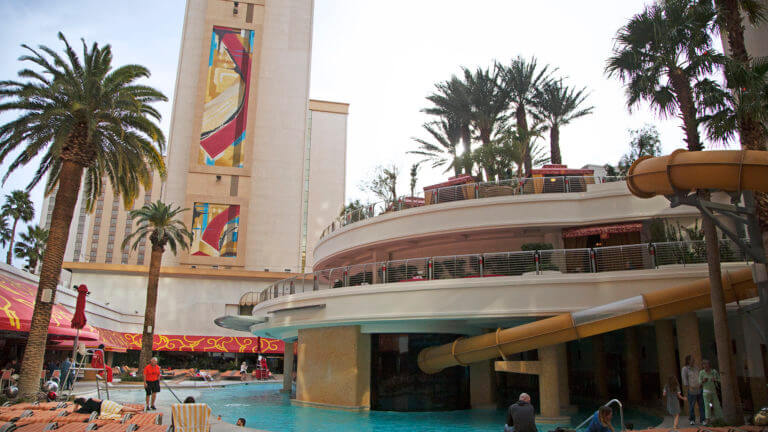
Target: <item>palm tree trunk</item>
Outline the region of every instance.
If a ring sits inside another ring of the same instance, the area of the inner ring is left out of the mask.
[[[16,218],[13,223],[11,236],[10,237],[9,244],[9,248],[7,254],[6,262],[8,265],[12,265],[12,254],[14,243],[15,238],[15,234],[17,226],[18,219]]]
[[[716,229],[712,221],[703,216],[702,227],[707,247],[707,258],[711,291],[711,304],[713,316],[713,322],[720,374],[722,379],[721,386],[723,401],[723,412],[727,423],[732,424],[743,422],[741,406],[738,402],[737,384],[730,354],[731,346],[721,276],[719,246],[719,242]],[[671,71],[669,77],[674,91],[677,97],[682,116],[688,150],[693,151],[703,150],[698,131],[698,123],[690,80],[685,75],[681,69]],[[710,200],[708,191],[698,190],[697,194],[701,200]]]
[[[737,391],[738,386],[731,351],[731,340],[724,297],[720,264],[719,243],[714,224],[709,218],[703,217],[702,225],[707,247],[707,258],[711,288],[710,292],[717,354],[718,366],[721,379],[722,407],[725,422],[730,425],[740,425],[743,421],[743,414]],[[700,199],[709,199],[705,191],[698,191]]]
[[[550,162],[552,164],[561,164],[562,160],[561,155],[559,143],[559,126],[556,124],[552,124],[550,131],[550,155],[551,153]]]
[[[39,387],[40,374],[42,369],[52,308],[61,271],[64,253],[68,239],[69,231],[79,191],[83,171],[83,167],[71,161],[63,160],[59,181],[59,188],[57,192],[51,219],[51,226],[42,265],[30,329],[22,361],[19,382],[19,394],[23,397],[35,396]]]
[[[462,128],[462,138],[464,149],[464,151],[462,155],[464,168],[464,173],[468,175],[472,175],[472,170],[471,147],[471,134],[470,130],[468,126]]]
[[[742,20],[738,0],[716,0],[715,2],[718,10],[718,14],[724,19],[725,28],[727,33],[728,44],[731,52],[731,57],[744,64],[748,63],[749,59],[744,40]]]
[[[523,140],[522,146],[524,171],[526,176],[530,175],[532,168],[532,159],[530,153],[530,138],[528,135],[528,129],[526,113],[524,106],[519,103],[515,111],[516,121],[518,136],[522,138]]]
[[[160,246],[153,245],[150,262],[148,280],[145,311],[144,314],[144,324],[142,338],[142,345],[139,362],[139,372],[143,373],[144,368],[149,362],[152,357],[153,347],[153,337],[155,329],[155,320],[158,291],[159,276],[164,248]]]

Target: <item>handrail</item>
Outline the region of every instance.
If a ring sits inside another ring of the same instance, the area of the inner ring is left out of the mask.
[[[420,191],[414,196],[401,196],[393,201],[381,201],[365,204],[362,208],[352,211],[348,211],[337,217],[321,232],[320,239],[341,228],[360,221],[376,217],[382,214],[427,205],[431,205],[454,201],[480,199],[501,196],[509,196],[551,193],[585,192],[587,184],[595,184],[624,181],[624,177],[616,176],[555,176],[553,177],[539,177],[517,178],[486,182],[469,183],[443,187]]]
[[[182,401],[171,388],[164,380],[160,379],[160,382],[162,382],[174,397],[179,403],[183,403]]]
[[[624,421],[623,409],[623,405],[621,403],[618,399],[612,399],[603,406],[609,406],[614,403],[615,403],[619,406],[621,427],[622,431],[626,429]],[[588,423],[589,423],[594,416],[594,413],[591,415],[575,428],[577,430],[582,428]]]
[[[321,270],[277,281],[261,291],[245,292],[241,298],[240,305],[249,306],[282,296],[333,288],[440,279],[453,279],[504,276],[539,275],[555,272],[566,273],[595,273],[626,270],[650,270],[670,265],[706,264],[706,244],[703,240],[687,241],[660,242],[588,248],[503,252],[426,257],[357,264]],[[733,240],[724,239],[720,241],[721,262],[749,262],[748,258]]]

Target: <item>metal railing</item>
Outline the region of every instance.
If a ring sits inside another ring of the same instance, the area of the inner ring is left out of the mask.
[[[550,274],[555,273],[595,273],[615,271],[659,269],[664,267],[706,263],[706,246],[704,240],[690,241],[663,242],[576,249],[561,249],[439,256],[358,264],[321,270],[278,281],[261,291],[246,293],[241,299],[241,305],[253,305],[272,299],[288,295],[338,288],[402,282],[414,282],[428,280]],[[720,241],[721,262],[749,262],[748,258],[733,241],[724,239]]]
[[[622,431],[626,430],[626,425],[624,421],[623,404],[617,399],[612,399],[604,405],[609,406],[613,404],[618,405],[620,414],[620,419],[621,425],[619,430]],[[591,415],[575,428],[574,430],[579,430],[585,427],[592,420],[596,413],[594,413]]]
[[[606,176],[559,176],[551,177],[519,178],[489,182],[471,183],[437,188],[426,191],[421,191],[414,197],[404,196],[399,198],[394,202],[383,201],[365,205],[364,207],[350,212],[346,212],[335,219],[321,234],[320,239],[341,228],[354,223],[376,217],[386,213],[394,212],[410,208],[456,201],[469,200],[505,196],[526,195],[548,193],[561,193],[584,192],[588,189],[586,185],[623,181],[624,177]]]

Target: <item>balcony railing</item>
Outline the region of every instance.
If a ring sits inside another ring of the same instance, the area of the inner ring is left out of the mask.
[[[418,193],[416,197],[400,197],[394,202],[379,202],[365,205],[362,209],[346,212],[334,220],[321,234],[320,239],[341,228],[360,221],[376,217],[383,214],[420,206],[438,204],[455,201],[468,200],[505,196],[526,195],[548,193],[560,193],[585,192],[588,184],[593,184],[624,181],[624,177],[598,176],[561,176],[559,177],[541,177],[503,180],[492,182],[472,183],[438,188]]]
[[[337,288],[403,282],[414,282],[430,280],[552,274],[557,273],[594,273],[629,270],[648,270],[680,265],[706,263],[706,246],[704,241],[680,241],[575,249],[540,250],[429,257],[359,264],[322,270],[279,281],[261,291],[247,293],[241,299],[242,305],[251,305],[288,295]],[[747,256],[741,251],[736,243],[730,240],[720,240],[720,262],[748,262]]]

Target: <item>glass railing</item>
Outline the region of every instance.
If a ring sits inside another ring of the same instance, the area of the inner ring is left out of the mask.
[[[358,264],[321,270],[278,281],[261,291],[246,293],[241,300],[241,304],[253,305],[283,296],[329,289],[403,282],[415,282],[431,280],[553,274],[594,273],[631,270],[650,270],[664,267],[706,263],[706,244],[702,241],[661,242],[589,248],[506,252],[429,257]],[[748,262],[748,258],[732,240],[720,240],[720,262]]]
[[[604,176],[560,176],[558,177],[541,177],[503,180],[492,182],[472,183],[443,187],[420,192],[414,197],[408,196],[400,197],[395,202],[384,201],[368,204],[359,209],[343,213],[321,232],[320,239],[348,225],[384,214],[421,206],[439,204],[448,202],[507,196],[526,195],[548,193],[561,193],[586,192],[588,184],[595,184],[624,181],[624,177]]]

